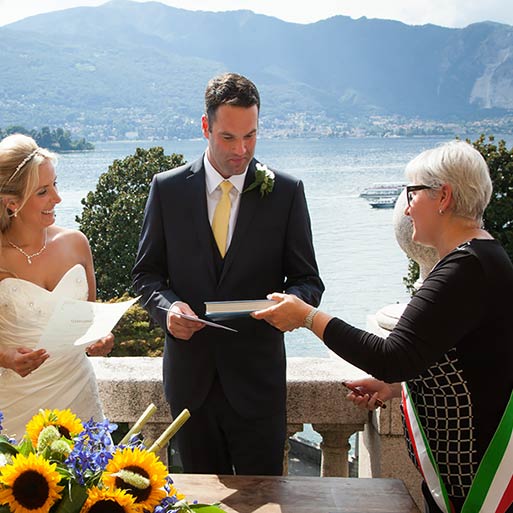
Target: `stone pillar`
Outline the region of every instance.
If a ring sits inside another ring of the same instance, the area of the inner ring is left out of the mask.
[[[294,434],[303,430],[303,424],[296,423],[292,424],[287,423],[287,434],[285,442],[283,462],[283,475],[286,476],[288,475],[288,466],[290,447],[289,438],[293,436]]]
[[[421,476],[408,456],[401,416],[400,405],[400,399],[395,398],[387,403],[387,409],[377,409],[370,414],[370,422],[365,425],[364,434],[360,437],[359,458],[359,477],[367,477],[398,478],[404,482],[420,510],[423,511],[423,500],[421,492]],[[391,305],[382,309],[374,316],[367,316],[367,330],[383,337],[388,336],[389,332],[393,327],[404,305]]]
[[[322,436],[322,441],[320,445],[322,454],[321,463],[321,477],[349,477],[349,468],[348,455],[350,447],[349,440],[350,436],[361,429],[361,424],[347,424],[343,425],[337,424],[313,424],[312,428]]]
[[[387,410],[379,409],[371,413],[371,422],[365,425],[364,432],[359,441],[359,467],[358,471],[359,477],[399,478],[404,482],[419,509],[423,511],[423,499],[421,491],[421,475],[409,458],[402,426],[399,399],[394,399],[387,403]]]

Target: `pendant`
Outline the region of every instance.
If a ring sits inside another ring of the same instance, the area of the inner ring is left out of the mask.
[[[28,264],[32,264],[32,260],[29,256],[28,258],[27,256]]]

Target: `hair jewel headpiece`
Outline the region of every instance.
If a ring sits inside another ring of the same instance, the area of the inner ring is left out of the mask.
[[[10,177],[8,182],[10,182],[25,165],[40,151],[39,147],[34,150],[26,157],[20,163],[16,168],[12,175]]]

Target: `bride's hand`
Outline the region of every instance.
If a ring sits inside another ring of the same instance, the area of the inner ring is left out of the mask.
[[[112,350],[114,345],[114,336],[111,332],[107,336],[99,340],[90,346],[87,347],[86,352],[89,356],[105,356],[109,354]]]
[[[33,350],[23,346],[16,348],[10,348],[3,351],[0,360],[2,367],[11,369],[22,377],[25,377],[38,368],[49,356],[45,349]]]

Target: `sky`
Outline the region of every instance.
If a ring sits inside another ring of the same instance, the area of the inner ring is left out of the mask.
[[[310,23],[338,15],[350,16],[355,19],[362,17],[398,20],[411,25],[422,25],[428,23],[449,27],[464,27],[472,23],[488,20],[513,25],[513,5],[511,0],[488,0],[483,2],[464,0],[317,0],[313,1],[303,0],[156,0],[175,7],[191,10],[222,11],[248,9],[256,13],[272,16],[294,23]],[[78,6],[93,6],[103,4],[106,0],[0,0],[0,26],[36,14]]]

